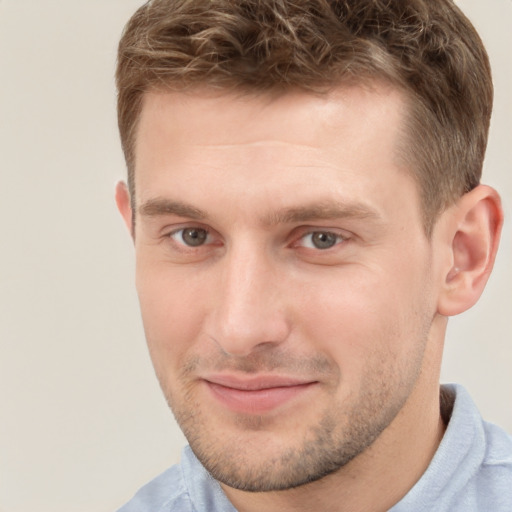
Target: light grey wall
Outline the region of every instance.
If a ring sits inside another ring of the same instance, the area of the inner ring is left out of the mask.
[[[112,201],[114,183],[125,175],[115,122],[113,77],[116,46],[123,24],[142,0],[0,0],[0,512],[108,512],[124,502],[140,485],[178,459],[183,440],[161,396],[146,351],[133,284],[133,260],[130,243]],[[479,306],[452,321],[447,343],[443,380],[462,382],[470,389],[485,416],[512,430],[512,346],[510,339],[512,311],[512,236],[510,219],[512,207],[512,125],[511,0],[462,0],[458,2],[480,29],[491,55],[496,80],[496,105],[484,180],[502,190],[507,219],[502,247],[495,274]]]

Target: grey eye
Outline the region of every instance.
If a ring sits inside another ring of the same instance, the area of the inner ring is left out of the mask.
[[[194,247],[200,246],[200,245],[204,244],[207,239],[208,234],[207,230],[200,228],[186,228],[181,231],[181,237],[184,243],[189,246]]]
[[[332,247],[338,242],[339,236],[333,233],[329,232],[315,232],[311,234],[311,243],[315,248],[320,249],[327,249]]]

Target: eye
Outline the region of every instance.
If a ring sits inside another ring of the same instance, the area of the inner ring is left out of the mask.
[[[307,248],[321,250],[325,250],[331,248],[337,244],[343,241],[345,239],[340,235],[332,232],[326,231],[315,231],[305,235],[301,238],[300,245]]]
[[[192,227],[188,227],[177,230],[170,234],[171,238],[178,243],[185,245],[189,247],[197,247],[202,245],[208,241],[208,232],[205,228]]]

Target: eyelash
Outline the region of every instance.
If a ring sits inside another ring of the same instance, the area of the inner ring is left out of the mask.
[[[197,248],[197,247],[201,247],[207,244],[208,240],[211,236],[210,230],[205,227],[197,226],[186,226],[174,230],[166,234],[165,233],[165,238],[171,239],[178,245],[182,248],[186,248],[186,250],[193,250]],[[187,230],[194,231],[200,231],[205,232],[205,243],[197,245],[197,246],[186,244],[183,239],[183,235]],[[181,232],[181,241],[176,240],[176,238]]]
[[[315,229],[304,232],[290,246],[318,252],[327,252],[345,242],[350,238],[330,230]],[[211,232],[207,227],[197,226],[187,226],[173,230],[165,235],[165,239],[170,239],[183,251],[192,251],[210,244],[211,242]],[[200,231],[205,233],[204,243],[196,245],[187,244],[183,238],[186,230],[195,231]],[[315,235],[325,235],[327,238],[334,237],[332,245],[323,248],[315,247],[312,238]],[[310,241],[305,243],[309,236]],[[179,235],[181,240],[176,239]]]
[[[294,245],[317,251],[323,252],[333,248],[348,240],[348,237],[342,235],[333,231],[325,230],[313,230],[307,232],[302,235]],[[313,241],[313,237],[316,235],[325,235],[328,237],[334,237],[333,244],[325,248],[315,247]],[[310,239],[309,246],[307,246],[303,243],[309,238]],[[299,242],[303,242],[302,244]]]

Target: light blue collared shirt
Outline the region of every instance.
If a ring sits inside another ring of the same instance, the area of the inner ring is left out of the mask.
[[[474,403],[465,389],[458,385],[448,385],[443,388],[456,397],[447,429],[435,455],[425,473],[401,501],[391,508],[389,512],[512,512],[512,438],[497,426],[483,421]],[[139,490],[132,500],[117,512],[236,512],[219,485],[209,474],[187,446],[183,451],[181,464],[173,466]]]

